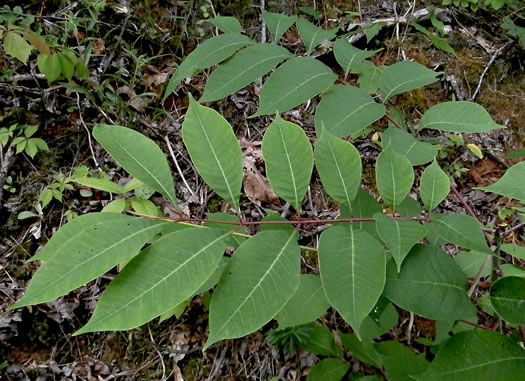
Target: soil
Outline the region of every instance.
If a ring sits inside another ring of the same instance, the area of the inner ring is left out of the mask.
[[[90,94],[71,92],[71,82],[58,81],[50,86],[38,72],[34,53],[26,67],[0,49],[0,127],[21,124],[40,125],[37,136],[48,143],[49,152],[38,152],[34,158],[2,147],[0,222],[0,380],[140,380],[268,380],[275,376],[282,380],[303,380],[320,357],[301,349],[291,352],[271,346],[264,337],[276,325],[272,322],[248,337],[220,342],[205,352],[200,351],[207,337],[207,310],[204,296],[195,297],[182,315],[162,322],[155,321],[130,331],[71,335],[90,318],[102,290],[117,273],[117,269],[55,301],[7,312],[6,308],[21,297],[39,263],[27,262],[67,220],[75,216],[99,210],[110,201],[110,194],[78,186],[62,193],[61,200],[54,199],[39,214],[35,207],[44,188],[57,182],[57,174],[70,175],[76,167],[102,168],[114,182],[125,182],[129,177],[89,135],[93,123],[121,124],[146,134],[168,154],[165,135],[181,155],[180,164],[185,178],[197,194],[191,195],[177,174],[175,181],[182,208],[196,218],[225,207],[195,173],[184,150],[179,127],[188,103],[187,93],[201,95],[208,72],[199,73],[162,104],[162,92],[177,63],[215,31],[205,20],[206,13],[237,16],[248,36],[260,41],[261,21],[258,7],[245,0],[230,2],[135,0],[120,6],[112,0],[100,11],[91,30],[81,25],[76,32],[64,35],[65,25],[60,19],[69,3],[79,14],[90,17],[83,2],[54,1],[30,2],[22,7],[25,13],[45,16],[34,22],[47,33],[59,36],[59,43],[74,47],[87,45],[81,40],[93,38],[90,82],[79,82]],[[474,143],[486,152],[481,160],[464,146],[449,147],[440,163],[452,173],[459,189],[484,223],[515,225],[516,220],[496,220],[498,210],[512,206],[508,199],[475,191],[472,187],[492,183],[511,165],[524,158],[508,159],[504,155],[525,146],[525,90],[524,49],[499,26],[510,10],[448,8],[443,20],[450,28],[445,37],[457,55],[449,54],[435,47],[427,36],[403,25],[386,25],[368,45],[363,37],[355,45],[384,51],[372,58],[376,64],[391,64],[407,58],[444,73],[441,82],[397,96],[393,101],[413,127],[426,109],[449,99],[474,100],[486,108],[496,122],[508,128],[489,134],[462,136],[466,143]],[[270,118],[263,117],[250,121],[249,130],[246,117],[257,110],[259,87],[253,84],[228,98],[210,105],[227,119],[248,148],[260,141]],[[321,24],[328,27],[340,26],[342,31],[351,23],[394,17],[393,1],[336,1],[304,2],[304,6],[318,7]],[[373,125],[373,130],[353,141],[364,159],[364,186],[374,194],[375,188],[372,164],[380,151],[374,142],[374,133],[389,126],[384,118]],[[311,188],[309,213],[318,217],[338,215],[337,208],[314,182]],[[285,205],[269,194],[242,200],[246,215],[260,216],[261,205],[283,213]],[[299,124],[313,137],[313,103],[285,113],[285,118]],[[268,1],[266,10],[299,15],[297,2]],[[335,311],[330,310],[320,320],[333,331],[350,331]],[[432,337],[434,329],[430,321],[417,319],[412,336]],[[282,43],[297,54],[303,50],[293,30],[286,34]],[[374,375],[374,371],[346,353],[354,371]],[[452,195],[441,205],[442,211],[464,211]],[[401,324],[387,335],[401,341],[406,340],[407,324]],[[340,72],[332,54],[320,52],[321,60]],[[440,5],[440,1],[416,1],[416,9]],[[408,13],[410,2],[397,2],[397,15]],[[361,18],[348,20],[344,12],[357,10],[360,5]],[[304,244],[308,244],[318,232],[302,231]],[[35,212],[35,217],[19,219],[20,212]],[[158,95],[136,99],[133,95],[147,92]],[[425,138],[441,140],[445,134],[433,134]],[[420,24],[431,29],[428,19]],[[250,164],[257,169],[257,157]],[[7,0],[9,6],[20,4]],[[162,206],[162,199],[153,197]]]

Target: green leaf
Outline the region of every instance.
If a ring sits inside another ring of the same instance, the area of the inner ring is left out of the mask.
[[[284,48],[273,44],[256,44],[241,51],[222,64],[212,73],[207,82],[202,96],[199,102],[209,102],[223,98],[250,84],[270,71],[278,64],[293,55]]]
[[[35,143],[32,140],[34,139],[28,139],[24,150],[31,158],[35,158],[34,157],[38,151],[38,149]]]
[[[403,61],[386,67],[380,79],[380,88],[384,101],[385,101],[392,97],[401,93],[422,87],[437,81],[437,76],[441,74],[433,71],[418,63],[409,61]]]
[[[37,58],[37,64],[39,71],[45,75],[49,83],[51,83],[58,79],[61,73],[61,66],[60,61],[57,54],[49,54],[49,55],[40,53]]]
[[[336,85],[329,90],[323,97],[316,110],[315,119],[316,133],[320,134],[322,126],[334,136],[341,137],[350,135],[365,128],[385,115],[385,106],[381,104],[376,103],[373,98],[362,89],[352,86]]]
[[[228,222],[233,222],[238,225],[223,223],[207,221],[203,223],[204,226],[223,230],[224,231],[233,231],[241,233],[246,233],[246,227],[239,227],[240,219],[236,216],[231,214],[220,212],[210,213],[206,216],[207,220],[223,221]],[[227,240],[228,245],[232,247],[237,248],[240,244],[246,240],[246,238],[234,235],[231,235]]]
[[[343,353],[342,349],[336,344],[332,333],[328,328],[322,327],[314,323],[309,324],[298,327],[298,331],[300,328],[300,335],[298,335],[298,344],[308,351],[318,355],[331,356],[337,356],[342,357]]]
[[[510,276],[525,277],[525,268],[520,267],[512,264],[502,264],[501,266],[500,264],[500,269],[503,273],[504,275],[502,276],[506,277]]]
[[[344,361],[334,358],[327,358],[322,360],[317,364],[313,367],[310,370],[307,377],[307,381],[340,381],[344,376],[349,369],[350,365]]]
[[[304,274],[300,276],[300,282],[299,287],[292,297],[280,311],[275,318],[279,323],[279,329],[283,329],[288,327],[297,326],[309,323],[320,317],[330,306],[325,296],[320,277],[312,274]]]
[[[382,50],[382,49],[373,50],[369,51],[359,49],[350,44],[346,38],[340,38],[336,40],[333,48],[335,57],[340,66],[342,67],[346,77],[348,75],[355,65],[359,63],[365,59]]]
[[[222,277],[213,295],[210,307],[209,336],[203,350],[219,340],[241,337],[257,330],[269,321],[283,308],[299,286],[300,262],[300,249],[297,243],[298,236],[296,232],[290,234],[283,231],[274,230],[260,232],[243,243],[235,252],[226,271]]]
[[[377,36],[380,31],[385,25],[385,23],[381,22],[376,22],[364,28],[364,32],[368,43],[376,36]]]
[[[120,213],[124,211],[126,207],[126,199],[124,198],[120,198],[112,201],[105,206],[100,212],[104,212],[109,213],[107,212],[116,213]]]
[[[391,302],[383,296],[381,296],[369,315],[365,319],[361,325],[359,332],[361,337],[362,342],[366,343],[388,332],[398,324],[399,318],[399,314]]]
[[[474,187],[474,189],[479,189],[519,200],[525,200],[525,161],[516,164],[506,170],[505,174],[495,183],[486,187]]]
[[[21,36],[17,33],[12,31],[8,31],[4,38],[3,46],[5,53],[14,57],[18,59],[25,65],[26,65],[32,49],[31,45]]]
[[[240,33],[242,28],[240,23],[235,17],[227,16],[216,16],[216,17],[206,20],[216,26],[220,30],[225,33]]]
[[[352,356],[356,357],[359,361],[377,368],[381,369],[383,366],[382,358],[376,350],[373,344],[369,342],[361,342],[357,336],[353,334],[341,334],[341,340],[343,344],[347,349],[351,351]]]
[[[201,44],[193,51],[189,54],[179,66],[170,80],[166,89],[163,101],[175,90],[178,85],[184,78],[193,76],[194,72],[200,69],[205,69],[214,65],[230,57],[238,50],[248,45],[256,44],[255,42],[247,37],[237,33],[229,33],[210,38]]]
[[[401,220],[395,220],[386,216],[381,213],[376,213],[374,217],[376,221],[376,227],[379,235],[389,249],[397,266],[397,271],[400,272],[402,262],[413,246],[425,237],[427,233],[426,228],[422,225],[415,221]]]
[[[131,201],[131,207],[139,214],[148,216],[152,216],[154,217],[159,216],[159,210],[158,208],[152,201],[143,199],[135,198],[133,198],[129,201]]]
[[[334,306],[344,319],[354,330],[359,337],[359,328],[378,300],[383,290],[385,283],[385,268],[386,262],[384,250],[381,244],[366,232],[349,227],[341,226],[335,226],[321,233],[318,253],[321,278],[327,299]]]
[[[32,138],[31,141],[35,144],[39,151],[40,150],[45,151],[49,151],[49,149],[46,142],[43,140],[39,138]]]
[[[118,194],[122,194],[126,193],[123,187],[105,178],[101,178],[89,177],[83,176],[85,177],[79,177],[71,179],[74,182],[86,186],[96,189],[104,191]]]
[[[194,228],[170,233],[156,241],[129,262],[122,271],[109,285],[103,293],[92,317],[88,323],[78,331],[74,335],[88,332],[108,330],[123,330],[135,328],[159,316],[176,305],[188,299],[204,283],[211,277],[221,260],[225,247],[224,238],[231,233],[209,228]]]
[[[361,188],[359,188],[355,198],[351,203],[349,208],[345,205],[341,203],[341,209],[340,218],[348,218],[352,217],[361,218],[371,218],[376,213],[382,212],[382,207],[369,193]],[[352,226],[356,229],[360,229],[364,230],[371,235],[378,238],[376,227],[374,221],[363,221],[352,223]],[[348,224],[342,224],[345,226]]]
[[[453,101],[440,103],[427,110],[420,121],[420,129],[426,128],[454,132],[477,133],[482,133],[491,131],[497,129],[505,128],[504,126],[496,124],[492,119],[487,111],[481,106],[475,103],[466,101]]]
[[[421,199],[428,211],[431,211],[439,205],[448,195],[450,191],[450,179],[440,167],[435,159],[432,164],[426,167],[420,179],[420,193]]]
[[[164,321],[172,317],[173,316],[175,316],[175,318],[179,318],[184,312],[186,308],[190,305],[190,300],[186,300],[182,302],[173,307],[159,316],[159,323]]]
[[[473,250],[469,251],[462,251],[455,255],[454,259],[468,278],[472,278],[476,277],[479,271],[487,256],[487,254],[483,253]],[[483,277],[490,275],[490,266],[486,266],[484,271],[482,274]]]
[[[517,258],[525,260],[525,246],[520,246],[512,244],[505,244],[501,245],[501,250],[502,250],[514,257]]]
[[[387,269],[387,280],[384,295],[394,303],[403,308],[429,319],[440,320],[453,320],[465,318],[469,318],[475,309],[466,293],[467,280],[465,275],[453,259],[440,249],[434,246],[417,244],[411,251],[405,259],[398,275],[393,262],[389,262]]]
[[[412,166],[416,166],[427,163],[435,158],[438,152],[437,148],[431,144],[419,141],[409,133],[396,127],[389,127],[383,133],[381,141],[384,148],[391,145],[395,152],[407,158],[411,162]]]
[[[39,126],[37,125],[27,125],[25,126],[21,126],[19,127],[24,127],[24,136],[28,138],[29,138],[35,134],[38,129]]]
[[[490,300],[493,307],[497,314],[509,324],[518,325],[525,325],[525,280],[523,277],[511,276],[506,276],[498,280],[493,284],[490,290]]]
[[[183,141],[197,170],[204,180],[213,190],[227,201],[234,209],[239,210],[239,200],[243,174],[243,165],[241,149],[230,125],[218,112],[210,108],[202,106],[190,96],[190,106],[186,114],[182,127]]]
[[[422,209],[420,203],[416,200],[409,196],[405,198],[403,202],[399,205],[397,209],[397,213],[401,216],[406,217],[417,217],[421,215]]]
[[[297,16],[290,17],[280,13],[274,13],[263,11],[263,18],[270,33],[272,37],[273,42],[277,42],[288,29],[296,22]]]
[[[485,238],[482,232],[480,223],[475,219],[469,215],[459,214],[441,215],[437,214],[432,216],[432,221],[429,225],[429,231],[435,234],[446,241],[468,249],[476,250],[489,255],[494,255],[494,252],[488,248]]]
[[[423,372],[430,364],[425,359],[425,354],[417,355],[408,347],[398,342],[392,341],[384,341],[374,345],[377,352],[378,352],[382,359],[389,381],[413,381],[412,377]]]
[[[362,168],[361,158],[356,148],[350,143],[331,135],[326,129],[322,131],[321,136],[317,139],[314,152],[316,167],[326,191],[334,200],[349,206],[356,195],[360,187]]]
[[[268,128],[265,133],[262,144],[262,151],[265,161],[267,177],[274,191],[283,199],[293,205],[296,210],[299,211],[310,180],[313,168],[313,152],[309,141],[302,128],[295,124],[284,120],[277,115],[276,119],[272,123]]]
[[[328,66],[315,59],[308,57],[295,57],[280,66],[267,80],[261,92],[259,110],[249,118],[287,111],[306,101],[315,96],[333,84],[337,77]]]
[[[525,351],[511,339],[498,333],[485,330],[472,330],[459,333],[450,338],[439,351],[435,359],[423,374],[413,376],[418,381],[477,381],[481,380],[486,381],[517,380],[525,373]]]
[[[395,210],[398,205],[402,202],[411,190],[414,180],[414,173],[412,165],[408,159],[395,152],[391,143],[378,157],[376,163],[376,182],[378,190],[384,201],[388,204]]]
[[[129,173],[151,188],[165,196],[175,207],[177,204],[174,186],[170,168],[164,154],[154,142],[140,133],[125,127],[114,125],[96,124],[93,130],[93,135],[96,139],[113,158]]]
[[[71,80],[73,76],[75,69],[75,64],[66,53],[61,53],[63,54],[58,54],[58,59],[60,63],[61,72],[66,79]]]
[[[326,30],[313,24],[304,18],[300,17],[296,22],[296,26],[298,31],[305,46],[308,55],[310,55],[315,48],[325,40],[329,40],[333,39],[336,35],[339,29],[338,27],[328,30]]]
[[[370,61],[366,60],[354,65],[351,72],[359,75],[358,82],[361,88],[368,92],[370,94],[374,94],[379,87],[380,79],[384,70],[387,67],[383,65],[377,66]]]
[[[16,308],[28,305],[42,303],[52,300],[96,278],[118,264],[127,261],[137,254],[142,246],[171,222],[142,219],[119,214],[107,213],[93,213],[75,218],[59,229],[47,244],[31,261],[38,260],[45,261],[34,275],[23,298],[11,308]]]

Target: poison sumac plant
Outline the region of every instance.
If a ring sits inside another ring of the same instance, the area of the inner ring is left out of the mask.
[[[417,380],[489,380],[516,379],[525,375],[525,352],[516,341],[497,332],[479,329],[476,307],[466,290],[468,282],[463,268],[498,256],[489,246],[479,221],[471,215],[432,213],[451,191],[450,179],[435,160],[438,150],[432,145],[418,140],[417,134],[424,129],[466,133],[481,133],[501,128],[480,105],[469,102],[444,102],[424,112],[415,134],[391,126],[382,133],[382,149],[375,166],[377,189],[388,211],[382,214],[383,206],[361,187],[362,164],[358,149],[342,138],[361,131],[391,112],[391,97],[435,82],[440,74],[409,60],[378,68],[366,58],[375,53],[359,50],[340,37],[332,48],[345,76],[358,71],[363,88],[334,83],[338,76],[322,62],[309,56],[297,57],[275,43],[260,44],[242,35],[232,19],[224,18],[220,20],[227,33],[208,39],[188,56],[171,79],[165,96],[171,95],[182,79],[219,63],[210,76],[200,101],[212,102],[232,94],[275,69],[262,87],[259,108],[252,117],[278,114],[265,132],[262,145],[267,177],[275,192],[299,213],[315,166],[326,193],[341,206],[341,219],[330,221],[278,221],[272,215],[259,222],[240,222],[243,162],[240,144],[228,122],[220,114],[189,96],[189,106],[182,128],[183,140],[195,167],[206,183],[230,205],[234,214],[196,226],[197,219],[144,218],[113,213],[92,213],[78,217],[61,228],[32,260],[42,261],[23,298],[10,308],[48,302],[92,280],[119,264],[128,263],[102,294],[91,320],[75,334],[95,331],[132,329],[157,317],[167,317],[186,300],[215,286],[209,312],[209,336],[204,351],[217,341],[245,336],[275,318],[283,328],[311,323],[332,305],[355,332],[343,337],[343,342],[360,360],[381,369],[393,380],[399,373]],[[100,124],[94,127],[93,136],[129,173],[177,206],[176,196],[168,161],[157,145],[141,134],[127,128]],[[372,342],[399,323],[395,306],[434,321],[438,329],[433,345],[438,354],[431,363],[398,342]],[[525,324],[525,278],[506,276],[493,284],[489,302],[477,306],[503,319],[510,328]],[[313,148],[303,129],[278,115],[322,94],[315,114],[316,140]],[[525,162],[511,167],[500,181],[484,189],[519,200],[525,200]],[[322,223],[335,225],[321,233],[318,248],[301,248],[296,224]],[[308,52],[334,35],[302,19],[297,25]],[[264,13],[265,20],[275,42],[298,19],[278,14]],[[320,275],[301,274],[301,250],[317,251]],[[332,379],[341,379],[349,366],[335,359],[321,363],[311,376],[327,374],[322,370],[336,365]],[[439,247],[447,241],[470,251],[462,262],[456,261]],[[261,224],[261,231],[251,237],[238,229],[249,224]],[[414,166],[427,165],[415,185]],[[407,194],[416,189],[424,208]],[[226,247],[236,248],[231,258],[223,256]],[[325,333],[316,333],[318,340],[329,340]],[[322,332],[310,327],[296,332]],[[524,255],[519,245],[514,252],[510,255]],[[329,354],[342,355],[339,348]],[[461,331],[450,338],[449,331]]]

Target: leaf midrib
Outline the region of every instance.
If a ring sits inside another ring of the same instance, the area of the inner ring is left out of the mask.
[[[122,145],[112,134],[106,133],[106,137],[107,136],[119,146],[126,154],[144,170],[149,175],[150,175],[154,182],[158,184],[163,191],[165,196],[175,205],[177,204],[175,200],[169,191],[157,178],[152,172],[139,161],[135,159],[133,155],[126,149],[126,146]],[[116,161],[120,163],[119,159]]]
[[[185,266],[191,261],[221,240],[232,232],[227,232],[215,239],[196,252],[192,255],[186,260],[180,264],[159,281],[155,283],[147,289],[142,291],[140,294],[109,314],[94,323],[95,327],[118,313],[142,297],[167,279],[171,277],[175,273]],[[207,281],[205,280],[203,283]]]
[[[204,126],[201,118],[200,117],[199,112],[195,109],[194,113],[198,121],[198,124],[202,131],[205,137],[209,147],[218,166],[220,171],[223,178],[232,202],[235,209],[238,209],[238,203],[236,199],[233,194],[230,184],[222,166],[222,164],[217,155]]]
[[[128,240],[142,233],[146,232],[151,229],[159,227],[166,224],[170,224],[172,222],[163,222],[165,223],[156,224],[135,232],[133,234],[129,235],[109,246],[108,246],[98,253],[90,257],[86,260],[78,264],[65,273],[46,285],[46,287],[40,289],[37,293],[32,296],[29,300],[31,300],[45,291],[50,287],[65,278],[71,273],[80,267],[84,266],[87,263],[96,259],[111,249]],[[48,260],[47,264],[51,263]]]
[[[282,96],[276,100],[272,103],[271,103],[266,107],[264,108],[268,109],[274,106],[274,105],[278,105],[284,99],[294,92],[298,91],[300,88],[305,86],[309,83],[313,81],[317,78],[321,76],[330,75],[334,74],[330,72],[324,72],[318,74],[311,77],[306,81],[293,88]],[[274,112],[275,110],[271,111]]]
[[[247,301],[251,299],[253,294],[260,286],[263,281],[273,269],[276,264],[281,257],[295,235],[295,231],[290,234],[290,236],[284,244],[280,251],[276,256],[274,260],[260,279],[243,301],[237,307],[230,316],[230,317],[226,319],[219,329],[218,328],[214,337],[220,337],[220,334],[223,330],[226,325],[232,320],[234,316],[236,316]],[[208,340],[212,339],[211,336]]]

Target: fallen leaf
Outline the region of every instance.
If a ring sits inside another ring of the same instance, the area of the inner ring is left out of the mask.
[[[279,204],[279,197],[273,190],[267,179],[261,174],[257,167],[257,163],[261,163],[262,161],[261,142],[257,141],[251,142],[246,139],[241,139],[240,143],[243,150],[244,174],[243,181],[244,191],[249,200],[260,206],[262,201],[273,204]]]

